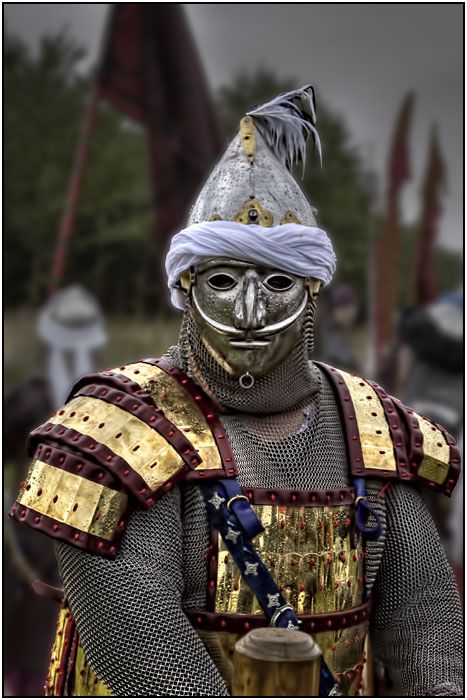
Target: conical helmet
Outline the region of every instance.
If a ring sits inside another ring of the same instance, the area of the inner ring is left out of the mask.
[[[274,100],[248,113],[241,119],[239,131],[210,175],[190,212],[188,225],[209,221],[226,220],[269,227],[290,223],[316,227],[315,213],[290,171],[291,166],[298,160],[305,162],[306,137],[311,133],[319,150],[320,144],[315,125],[315,107],[313,87],[307,86],[298,90],[281,95]]]
[[[241,119],[239,131],[210,175],[191,210],[186,228],[173,236],[166,260],[166,267],[173,304],[180,309],[184,308],[186,295],[196,266],[207,259],[220,257],[251,262],[319,281],[323,284],[328,284],[335,269],[335,257],[331,242],[325,232],[317,227],[315,210],[308,201],[290,171],[294,164],[301,161],[304,170],[307,138],[312,135],[321,160],[321,145],[315,125],[316,119],[314,91],[310,85],[284,94],[249,112]]]

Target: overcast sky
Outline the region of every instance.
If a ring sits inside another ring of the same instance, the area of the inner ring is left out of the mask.
[[[194,4],[186,7],[209,81],[214,88],[232,78],[236,71],[262,65],[275,71],[279,77],[297,79],[297,86],[311,82],[317,89],[319,110],[319,97],[345,117],[356,144],[382,183],[390,133],[402,98],[408,90],[415,88],[417,99],[411,142],[413,181],[405,190],[403,214],[406,221],[416,221],[420,205],[418,194],[425,163],[430,124],[438,123],[442,149],[447,168],[448,186],[441,223],[441,242],[450,248],[461,249],[463,240],[462,219],[463,187],[463,78],[463,8],[462,4],[405,3],[393,4],[295,4],[291,3],[235,4]],[[87,47],[90,62],[95,60],[109,4],[4,4],[7,28],[23,37],[34,47],[42,33],[68,28],[68,32]]]

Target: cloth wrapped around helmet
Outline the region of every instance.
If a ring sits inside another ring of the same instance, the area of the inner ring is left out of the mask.
[[[284,224],[268,228],[253,224],[246,224],[230,221],[213,221],[195,224],[179,232],[173,237],[166,260],[166,268],[172,303],[175,307],[183,310],[185,306],[185,298],[179,284],[180,276],[184,271],[199,264],[205,260],[217,257],[229,258],[254,263],[304,277],[311,277],[321,280],[324,285],[330,284],[336,266],[334,250],[328,236],[322,229],[296,224]]]

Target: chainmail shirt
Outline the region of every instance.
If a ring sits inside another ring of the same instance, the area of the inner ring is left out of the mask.
[[[58,543],[57,552],[64,585],[85,652],[95,671],[116,696],[194,696],[211,697],[228,695],[213,635],[198,635],[183,613],[184,608],[205,608],[207,576],[204,558],[209,545],[207,516],[199,486],[185,483],[164,496],[148,512],[136,511],[131,517],[117,558],[112,562]],[[412,488],[396,484],[380,495],[382,483],[368,483],[369,500],[384,525],[380,540],[367,544],[367,592],[374,588],[373,639],[375,653],[384,660],[394,683],[394,691],[401,695],[462,695],[461,617],[457,590],[431,518],[418,494]],[[337,489],[350,485],[340,418],[332,390],[319,369],[307,360],[311,345],[311,328],[305,328],[306,343],[300,346],[268,377],[243,392],[234,380],[221,370],[197,338],[188,312],[183,325],[180,347],[170,349],[167,358],[198,382],[217,402],[239,469],[238,481],[243,486],[270,488]]]

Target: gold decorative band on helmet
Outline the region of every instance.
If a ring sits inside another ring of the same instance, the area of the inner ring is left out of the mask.
[[[262,206],[261,202],[254,198],[250,198],[239,213],[232,218],[235,222],[246,224],[256,224],[268,228],[272,227],[273,223],[273,214]],[[279,223],[280,225],[289,224],[301,224],[300,220],[292,211],[288,210],[284,214]],[[222,220],[222,217],[215,211],[210,218],[210,221],[215,221]]]
[[[245,153],[250,163],[253,163],[256,144],[254,129],[254,122],[251,116],[245,116],[240,121],[239,135]]]
[[[110,541],[114,538],[120,520],[127,507],[128,499],[126,494],[48,464],[39,460],[33,460],[24,483],[17,497],[18,503],[52,519],[81,531]]]

